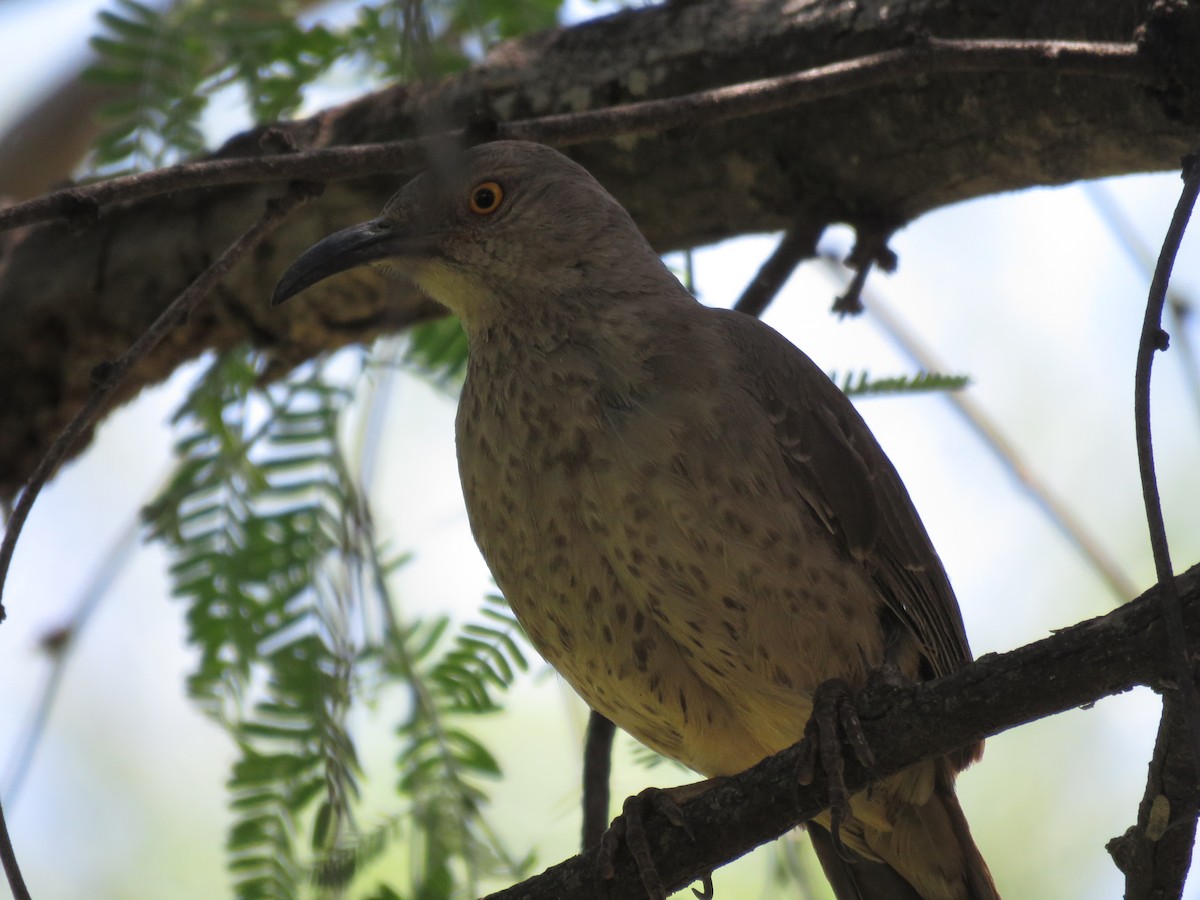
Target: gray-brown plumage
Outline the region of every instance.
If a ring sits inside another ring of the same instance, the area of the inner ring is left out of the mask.
[[[306,252],[280,280],[275,303],[338,271],[375,261],[410,279],[460,317],[470,341],[470,361],[456,423],[460,474],[474,535],[500,587],[537,648],[590,705],[651,747],[707,775],[733,775],[801,738],[818,684],[835,677],[861,687],[871,668],[890,662],[916,680],[948,674],[971,657],[950,584],[899,478],[854,408],[810,359],[755,318],[701,306],[667,270],[621,206],[584,170],[549,147],[502,141],[476,148],[410,182],[375,220],[335,234]],[[814,837],[839,897],[992,898],[996,893],[953,793],[954,774],[978,755],[979,748],[916,767],[855,798],[842,837],[855,855],[844,861],[818,831]]]

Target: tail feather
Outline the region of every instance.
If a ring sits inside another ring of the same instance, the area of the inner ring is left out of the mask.
[[[817,823],[809,823],[808,831],[814,851],[837,900],[923,900],[913,887],[894,869],[885,862],[872,860],[848,850],[838,848],[833,841],[830,832]]]
[[[948,760],[938,760],[907,771],[851,799],[856,817],[843,825],[843,847],[840,852],[823,824],[810,823],[809,829],[815,851],[838,900],[1000,900],[984,858],[975,844],[953,788],[954,772]]]
[[[964,856],[964,863],[969,891],[968,896],[982,900],[999,900],[999,895],[985,860],[972,838],[967,820],[958,800],[952,782],[948,784],[939,783],[935,797],[945,811],[958,844]]]

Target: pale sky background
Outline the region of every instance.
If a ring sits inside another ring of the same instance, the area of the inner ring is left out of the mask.
[[[1132,420],[1133,365],[1148,279],[1130,260],[1083,189],[1066,187],[964,203],[923,218],[895,237],[899,273],[869,281],[948,368],[972,376],[971,394],[998,421],[1030,466],[1073,506],[1141,591],[1154,581],[1139,492]],[[181,686],[192,659],[183,642],[182,606],[168,597],[160,552],[140,549],[113,582],[81,638],[28,777],[15,800],[5,797],[18,853],[36,898],[200,898],[226,895],[224,782],[233,753],[224,735],[189,706]],[[975,653],[1008,650],[1113,607],[1114,599],[941,396],[862,400],[858,405],[903,475],[955,585]],[[1004,896],[1063,900],[1120,897],[1123,883],[1102,845],[1133,823],[1157,724],[1159,701],[1147,692],[1137,692],[993,738],[983,763],[960,778],[960,797]],[[69,616],[87,585],[167,470],[172,437],[165,425],[195,367],[188,367],[107,421],[90,451],[61,474],[39,501],[20,544],[5,597],[10,619],[0,627],[0,677],[6,700],[0,719],[0,789],[8,789],[13,757],[47,670],[38,639]],[[453,400],[411,379],[396,386],[373,499],[381,531],[416,557],[396,578],[404,610],[474,612],[491,584],[467,528],[453,459]],[[494,786],[496,813],[516,851],[536,845],[546,865],[574,852],[578,828],[577,777],[584,711],[553,674],[526,680],[513,696],[511,717],[488,723],[486,738],[499,742],[506,780]],[[826,311],[841,287],[812,264],[793,278],[766,318],[830,371],[867,369],[877,376],[913,371],[869,316],[840,322]],[[0,126],[81,51],[97,4],[87,0],[0,1],[0,59],[6,60]],[[1156,360],[1153,402],[1160,477],[1176,568],[1182,570],[1200,558],[1195,504],[1200,423],[1178,350]],[[766,237],[734,241],[696,255],[696,279],[704,303],[730,305],[774,244]],[[1110,180],[1103,187],[1156,253],[1179,192],[1175,173]],[[778,895],[765,879],[766,853],[759,851],[735,871],[718,871],[715,888],[725,900]],[[367,765],[388,785],[394,748],[388,719],[368,729]],[[1180,255],[1174,287],[1194,297],[1200,289],[1200,241],[1193,226]],[[673,774],[623,766],[614,793],[630,793]],[[835,230],[825,245],[845,252],[850,233]],[[419,475],[405,464],[420,457]]]

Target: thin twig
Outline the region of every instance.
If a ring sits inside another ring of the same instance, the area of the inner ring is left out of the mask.
[[[1149,81],[1153,70],[1133,43],[1078,42],[1034,40],[947,40],[928,38],[903,47],[780,76],[672,97],[633,103],[617,107],[498,123],[491,137],[536,141],[559,147],[633,134],[660,133],[673,128],[704,125],[770,112],[866,90],[914,77],[973,72],[990,73],[1052,70],[1061,75]],[[464,140],[465,130],[459,129],[434,136],[263,156],[193,162],[56,191],[0,211],[0,231],[48,219],[94,216],[101,206],[199,187],[291,180],[323,182],[410,169],[430,159],[430,151]]]
[[[871,270],[877,265],[886,273],[894,272],[897,265],[897,255],[890,249],[889,242],[896,229],[896,222],[888,225],[879,222],[855,224],[856,234],[855,244],[844,263],[855,272],[845,292],[835,298],[830,311],[842,316],[849,315],[857,316],[864,311],[861,296]]]
[[[1184,633],[1180,602],[1171,562],[1153,456],[1150,404],[1151,372],[1155,351],[1167,349],[1168,337],[1161,324],[1170,277],[1183,236],[1200,191],[1200,151],[1183,158],[1184,186],[1165,237],[1151,284],[1138,348],[1134,389],[1135,432],[1142,488],[1150,540],[1159,586],[1159,602],[1166,627],[1168,648],[1174,663],[1184,718],[1194,746],[1200,746],[1200,707]]]
[[[1143,242],[1132,224],[1108,191],[1096,183],[1083,184],[1083,191],[1113,233],[1134,264],[1148,280],[1152,276],[1155,260],[1150,248]],[[1190,339],[1188,328],[1195,311],[1195,304],[1175,288],[1168,285],[1167,298],[1167,311],[1171,318],[1172,344],[1183,359],[1185,379],[1195,410],[1200,419],[1200,355]]]
[[[1117,563],[1104,549],[1085,523],[1029,465],[998,424],[981,405],[964,392],[949,392],[946,397],[1001,464],[1024,489],[1046,517],[1092,566],[1105,582],[1118,602],[1124,602],[1136,594],[1136,587],[1124,574]],[[948,368],[900,319],[878,293],[867,290],[862,295],[870,312],[886,333],[923,371],[944,373]],[[831,274],[840,277],[844,269],[840,261],[827,257],[821,257]]]
[[[854,273],[843,294],[836,295],[830,311],[841,316],[851,315],[856,316],[861,314],[864,310],[862,295],[869,275],[874,265],[872,261],[868,261],[851,269]]]
[[[0,861],[5,871],[14,900],[31,900],[30,894],[21,874],[4,816],[3,808],[0,806]]]
[[[57,697],[68,662],[86,626],[99,604],[108,594],[113,581],[123,569],[137,547],[141,526],[140,514],[134,513],[117,539],[102,559],[100,565],[82,591],[68,620],[43,639],[40,644],[52,658],[44,686],[10,765],[3,796],[11,811],[22,787]]]
[[[823,228],[795,226],[785,232],[772,254],[762,265],[734,305],[733,309],[759,318],[802,260],[812,258],[816,252],[816,243]]]
[[[694,296],[698,296],[696,286],[694,260],[694,248],[687,248],[682,252],[683,260],[683,283],[688,292]]]
[[[0,622],[4,619],[3,592],[17,540],[36,498],[65,456],[105,409],[127,372],[152,349],[203,300],[232,266],[270,235],[290,212],[316,193],[312,184],[296,184],[281,198],[270,201],[260,219],[230,246],[182,292],[121,357],[96,374],[98,384],[85,404],[66,426],[47,452],[24,487],[13,508],[0,547]],[[15,900],[26,900],[29,894],[19,867],[3,815],[0,808],[0,858]]]
[[[314,185],[296,185],[283,197],[269,202],[266,210],[257,222],[234,242],[173,301],[120,358],[99,368],[93,373],[98,383],[85,404],[66,426],[42,459],[25,485],[13,508],[0,548],[0,621],[4,620],[3,591],[16,542],[35,499],[63,459],[104,410],[127,373],[143,358],[201,302],[232,266],[274,231],[288,213],[314,195]]]

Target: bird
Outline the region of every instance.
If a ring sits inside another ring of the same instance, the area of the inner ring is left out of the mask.
[[[972,659],[961,615],[945,570],[896,470],[851,402],[810,358],[770,326],[749,315],[702,305],[673,275],[618,201],[584,168],[548,145],[497,140],[447,155],[395,193],[375,219],[338,231],[305,250],[276,283],[273,306],[340,272],[366,264],[413,283],[460,319],[468,341],[468,363],[455,423],[459,474],[472,533],[498,585],[535,648],[588,704],[644,744],[710,778],[736,774],[801,739],[819,687],[836,679],[856,691],[884,666],[915,682],[947,675]],[[981,755],[982,744],[912,767],[853,797],[838,834],[831,836],[828,814],[808,824],[817,854],[839,900],[988,900],[999,896],[954,792],[955,775]]]

